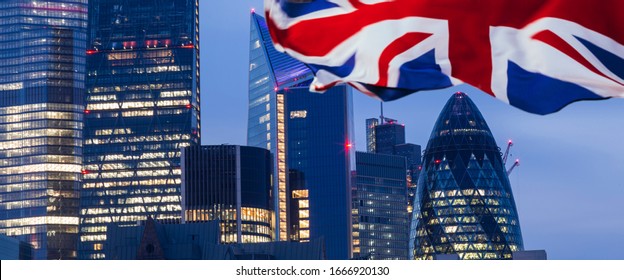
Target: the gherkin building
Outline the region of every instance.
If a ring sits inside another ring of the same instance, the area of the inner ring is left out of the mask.
[[[452,96],[443,109],[436,122],[423,157],[423,166],[414,203],[414,213],[411,224],[410,241],[410,258],[415,259],[434,259],[437,254],[458,254],[460,259],[511,259],[513,251],[524,250],[518,216],[507,173],[502,162],[500,151],[485,120],[475,105],[466,94],[459,92]]]

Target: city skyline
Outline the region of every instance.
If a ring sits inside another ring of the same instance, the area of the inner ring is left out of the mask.
[[[624,212],[624,207],[619,202],[624,196],[624,183],[618,179],[618,172],[624,169],[624,148],[618,140],[624,138],[624,131],[618,130],[618,120],[624,116],[621,109],[624,103],[621,99],[575,103],[554,114],[547,116],[532,115],[513,108],[467,85],[449,89],[418,93],[384,105],[384,114],[400,120],[407,126],[406,141],[421,145],[425,144],[439,112],[450,95],[457,91],[464,91],[472,98],[488,121],[499,145],[513,138],[512,159],[520,158],[521,164],[510,177],[518,209],[526,249],[546,249],[550,259],[624,259],[624,245],[613,240],[624,228],[619,213]],[[200,5],[200,22],[202,37],[220,42],[200,50],[202,55],[203,119],[202,144],[246,144],[246,133],[243,128],[247,120],[247,95],[249,14],[251,9],[263,10],[261,0]],[[356,92],[354,98],[355,149],[359,151],[366,151],[364,119],[379,116],[379,101]],[[218,65],[209,69],[205,69],[211,64]]]
[[[68,31],[55,25],[74,24],[86,29],[86,8],[72,9],[80,20],[69,20],[64,13],[48,12],[48,5],[63,5],[62,0],[20,5],[32,16],[6,23],[7,60],[0,68],[6,83],[0,83],[0,102],[0,152],[5,153],[0,162],[1,225],[34,245],[36,258],[103,258],[106,226],[112,222],[122,226],[134,225],[151,215],[165,223],[180,221],[181,147],[192,145],[249,145],[273,151],[275,224],[276,240],[306,240],[324,236],[328,259],[345,259],[352,247],[344,230],[350,228],[351,171],[355,171],[355,152],[367,151],[367,121],[382,114],[397,119],[404,141],[425,147],[431,135],[443,135],[438,115],[448,99],[460,96],[475,103],[477,115],[488,122],[488,160],[472,155],[470,164],[480,160],[490,170],[489,160],[503,152],[508,141],[514,142],[506,167],[498,163],[496,173],[504,172],[517,158],[520,165],[503,185],[516,198],[511,225],[522,224],[520,247],[526,250],[545,249],[550,259],[624,259],[624,245],[618,239],[624,229],[624,172],[624,130],[620,128],[624,111],[624,99],[574,103],[549,116],[533,115],[507,105],[469,85],[416,93],[392,102],[381,103],[345,85],[339,85],[322,94],[310,93],[307,86],[312,73],[304,65],[266,45],[269,32],[260,24],[263,0],[250,0],[199,4],[199,0],[175,0],[153,12],[140,1],[98,0],[88,1],[114,3],[89,13],[90,31]],[[421,152],[428,159],[429,171],[438,164],[446,164],[446,156],[433,162],[433,148]],[[78,252],[65,244],[78,237]],[[294,209],[300,212],[295,220],[286,214]],[[39,64],[47,59],[65,59],[55,63]],[[40,51],[60,56],[32,56]],[[288,208],[287,204],[298,204],[300,208]],[[11,48],[25,50],[13,54]],[[86,0],[69,1],[84,4]],[[185,5],[189,9],[175,11]]]

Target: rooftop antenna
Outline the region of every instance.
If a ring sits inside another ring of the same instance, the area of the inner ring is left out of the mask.
[[[381,118],[381,123],[383,126],[384,122],[383,107],[383,102],[384,101],[380,102],[381,113],[380,120]]]

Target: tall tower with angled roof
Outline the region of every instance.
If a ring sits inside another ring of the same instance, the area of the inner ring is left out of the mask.
[[[275,212],[275,240],[284,241],[289,240],[305,242],[317,238],[325,238],[327,259],[347,259],[351,257],[351,163],[354,159],[353,138],[351,89],[345,86],[336,86],[323,94],[313,93],[307,90],[314,74],[308,66],[283,53],[277,52],[273,46],[265,20],[259,15],[251,13],[249,79],[248,145],[267,149],[271,152],[274,166],[273,179],[273,208]]]
[[[479,110],[466,94],[459,92],[452,96],[443,109],[436,122],[423,157],[423,167],[419,178],[410,233],[410,259],[432,259],[438,254],[458,254],[461,259],[512,259],[512,252],[523,250],[523,244],[518,215],[508,177],[502,162],[500,151],[485,120]]]

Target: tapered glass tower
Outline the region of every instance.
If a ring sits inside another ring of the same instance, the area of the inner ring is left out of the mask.
[[[0,234],[14,236],[33,245],[35,259],[76,259],[76,243],[78,231],[78,214],[83,145],[82,137],[85,81],[85,56],[87,21],[87,0],[46,1],[0,0]]]
[[[452,96],[440,114],[430,137],[423,159],[423,168],[420,175],[415,199],[410,238],[410,257],[414,259],[432,259],[438,254],[458,254],[461,259],[511,259],[513,251],[523,250],[523,244],[518,216],[508,177],[502,162],[500,151],[483,116],[466,94],[459,92]]]
[[[87,106],[86,110],[84,183],[81,195],[80,259],[100,259],[104,257],[102,250],[106,235],[106,223],[113,223],[123,226],[134,225],[150,216],[162,222],[179,220],[181,216],[180,188],[181,184],[180,148],[199,143],[199,0],[90,0],[89,4],[90,22],[87,56]]]
[[[317,238],[325,238],[327,259],[347,259],[351,257],[351,164],[354,154],[351,147],[352,123],[352,110],[351,89],[345,86],[337,86],[322,94],[309,92],[308,87],[313,77],[312,71],[304,64],[283,53],[277,52],[273,46],[265,19],[252,12],[251,19],[249,86],[248,145],[267,149],[271,152],[274,164],[273,181],[273,206],[275,213],[276,240],[289,240],[305,242]]]

